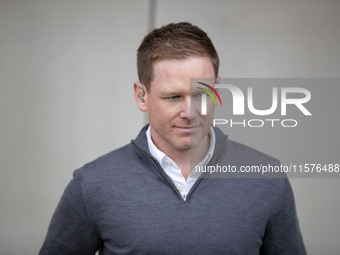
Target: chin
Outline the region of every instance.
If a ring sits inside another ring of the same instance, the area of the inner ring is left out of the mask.
[[[191,135],[190,140],[190,145],[191,149],[196,148],[201,145],[202,142],[206,136],[201,134],[199,135]]]
[[[179,149],[184,151],[189,150],[190,150],[191,146],[190,142],[186,142],[188,143],[183,143],[178,145],[178,147]]]
[[[184,152],[185,151],[187,151],[191,149],[191,146],[189,145],[183,145],[185,146],[181,146],[180,149],[181,150]]]
[[[186,141],[181,140],[183,141],[178,141],[174,143],[173,142],[173,146],[179,150],[185,151],[190,149],[191,148],[190,143],[190,139],[188,138],[186,139],[184,140]]]

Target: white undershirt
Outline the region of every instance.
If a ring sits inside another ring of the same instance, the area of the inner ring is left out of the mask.
[[[178,190],[181,194],[184,200],[186,200],[186,197],[191,188],[200,176],[201,172],[192,171],[186,181],[181,172],[181,170],[172,159],[167,156],[164,152],[160,151],[157,147],[153,142],[151,138],[150,125],[146,132],[149,149],[152,156],[158,161],[165,172],[170,178]],[[209,149],[205,158],[197,165],[202,166],[207,164],[211,159],[213,155],[215,146],[215,134],[212,126],[209,133],[210,135],[210,144]]]

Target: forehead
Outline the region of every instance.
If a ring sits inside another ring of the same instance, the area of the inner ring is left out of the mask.
[[[200,78],[205,79],[210,78],[214,79],[214,71],[212,63],[209,57],[190,57],[183,59],[171,59],[159,60],[154,63],[154,78],[151,84],[151,88],[154,89],[160,88],[164,89],[168,89],[183,88],[184,86],[190,88],[190,79],[195,78]]]
[[[195,75],[195,74],[199,76],[195,77],[189,77],[192,78],[210,78],[214,77],[214,71],[212,62],[210,58],[205,56],[193,56],[188,58],[178,59],[163,59],[155,61],[153,66],[154,72],[154,77],[161,75],[174,76],[180,76],[187,77]]]

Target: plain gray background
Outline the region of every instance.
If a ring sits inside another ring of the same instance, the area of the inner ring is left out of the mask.
[[[135,63],[136,51],[144,35],[152,28],[169,22],[189,21],[206,30],[215,44],[221,60],[220,76],[225,77],[339,77],[340,55],[340,0],[263,0],[191,1],[105,0],[94,1],[84,0],[0,0],[0,113],[1,121],[0,144],[0,254],[37,254],[45,236],[50,219],[64,189],[72,177],[73,170],[103,154],[125,144],[135,137],[147,118],[136,107],[133,96],[133,82],[137,79]],[[338,218],[340,214],[339,179],[304,179],[291,179],[295,195],[300,223],[308,254],[340,255],[340,223]],[[323,136],[321,129],[315,136]],[[263,144],[249,144],[255,147]],[[292,139],[292,144],[300,142]]]

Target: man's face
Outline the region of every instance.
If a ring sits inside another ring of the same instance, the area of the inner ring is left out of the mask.
[[[151,135],[153,140],[157,147],[165,152],[175,152],[188,150],[201,144],[208,144],[206,139],[212,122],[214,110],[214,105],[212,101],[208,99],[208,110],[207,115],[200,115],[200,104],[199,104],[201,91],[197,89],[197,85],[190,85],[190,78],[206,78],[210,78],[212,82],[210,85],[214,86],[214,70],[211,61],[208,57],[190,57],[185,59],[173,60],[160,60],[154,63],[154,78],[151,84],[151,89],[145,96],[145,102],[151,129]]]

